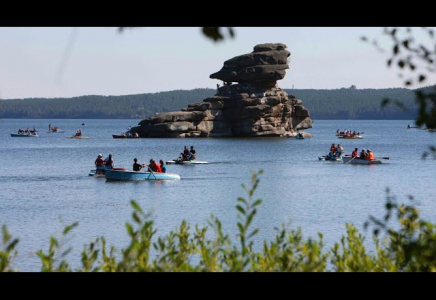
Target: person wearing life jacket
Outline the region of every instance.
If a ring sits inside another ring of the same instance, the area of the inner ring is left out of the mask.
[[[352,159],[353,158],[358,156],[358,148],[355,148],[351,155]]]
[[[367,151],[367,160],[375,160],[375,158],[373,153],[369,148]]]
[[[154,160],[155,159],[150,159],[150,164],[148,165],[149,171],[156,172],[157,172],[161,173],[162,171],[161,167],[157,164],[156,163]]]
[[[96,172],[97,176],[99,174],[104,174],[104,161],[102,157],[103,157],[102,154],[98,154],[98,156],[96,160],[95,161],[96,168]]]

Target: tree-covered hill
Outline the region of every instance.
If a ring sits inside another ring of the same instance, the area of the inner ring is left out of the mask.
[[[164,92],[119,96],[102,96],[92,95],[69,98],[35,98],[0,100],[0,118],[91,118],[95,119],[102,118],[108,119],[115,118],[131,118],[135,119],[148,117],[157,113],[180,110],[190,103],[199,102],[206,98],[214,95],[217,90],[204,88],[205,89],[177,90]],[[416,117],[417,111],[414,101],[414,90],[402,88],[376,89],[357,89],[353,86],[348,88],[329,90],[301,89],[284,89],[288,94],[292,94],[303,101],[303,105],[309,110],[312,119],[412,119]],[[400,101],[408,110],[404,111],[393,104],[382,108],[380,103],[387,98]]]

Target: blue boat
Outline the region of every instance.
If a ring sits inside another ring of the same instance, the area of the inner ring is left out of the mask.
[[[38,136],[35,132],[35,134],[28,133],[18,134],[12,134],[11,132],[11,137],[38,137]]]
[[[109,181],[131,181],[154,180],[174,180],[181,179],[180,175],[173,173],[165,173],[149,172],[137,171],[117,170],[106,170],[105,178]]]

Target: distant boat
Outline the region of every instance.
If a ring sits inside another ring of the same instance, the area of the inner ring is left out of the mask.
[[[90,137],[84,136],[71,136],[66,138],[75,139],[87,139]]]
[[[361,135],[351,135],[347,136],[343,135],[339,135],[338,138],[343,139],[361,139],[364,137]]]
[[[178,160],[172,160],[170,161],[166,161],[166,164],[176,164],[185,165],[202,164],[208,164],[208,162],[204,161],[190,160],[186,161]]]
[[[11,132],[11,137],[40,137],[36,134],[27,133],[19,134],[12,134]]]
[[[85,124],[86,123],[82,123],[83,127]]]
[[[118,135],[112,135],[112,137],[116,139],[125,138],[139,138],[139,136],[134,136]]]

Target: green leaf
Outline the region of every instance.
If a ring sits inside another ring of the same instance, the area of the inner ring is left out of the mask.
[[[244,216],[246,213],[244,209],[241,205],[237,205],[236,207],[238,211],[242,213]]]
[[[78,222],[74,222],[74,223],[68,226],[66,226],[63,232],[64,236],[65,235],[69,232],[74,228],[78,226]]]
[[[134,209],[135,210],[141,213],[142,213],[142,209],[141,208],[136,201],[132,200],[131,203],[131,205]]]
[[[262,201],[263,200],[259,199],[255,201],[252,206],[253,207],[260,205],[262,202]]]

